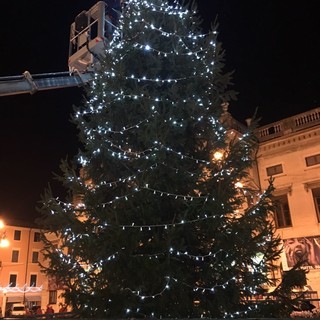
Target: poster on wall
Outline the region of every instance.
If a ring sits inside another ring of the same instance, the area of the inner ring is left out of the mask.
[[[283,240],[283,260],[282,258],[283,265],[283,269],[286,270],[291,269],[298,261],[303,261],[303,266],[307,268],[320,268],[320,236],[313,237],[309,237],[291,238]]]

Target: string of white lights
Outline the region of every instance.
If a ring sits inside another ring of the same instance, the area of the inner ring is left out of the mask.
[[[10,285],[3,287],[4,286],[0,286],[0,292],[5,293],[37,293],[42,291],[43,290],[43,286],[42,285],[38,287],[36,286],[28,286],[26,283],[24,286],[20,287],[18,285],[16,286],[12,286],[9,284]]]

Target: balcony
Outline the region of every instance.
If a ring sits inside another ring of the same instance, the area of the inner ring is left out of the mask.
[[[260,142],[262,142],[270,140],[312,127],[320,124],[320,108],[316,108],[311,110],[276,122],[263,126],[259,127],[256,132],[257,132],[257,136]]]

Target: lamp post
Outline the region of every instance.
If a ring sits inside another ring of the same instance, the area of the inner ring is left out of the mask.
[[[2,315],[0,316],[4,317],[6,312],[6,296],[7,290],[5,289],[3,289],[3,293],[2,308]]]

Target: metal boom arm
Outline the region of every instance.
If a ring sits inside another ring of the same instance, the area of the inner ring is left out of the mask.
[[[70,87],[81,86],[87,83],[93,79],[93,74],[89,72],[85,73],[77,73],[70,75],[70,72],[63,72],[51,73],[39,74],[31,75],[28,71],[24,71],[23,75],[18,76],[14,76],[0,77],[0,96],[5,96],[21,94],[28,93],[32,94],[38,91],[40,91]]]

